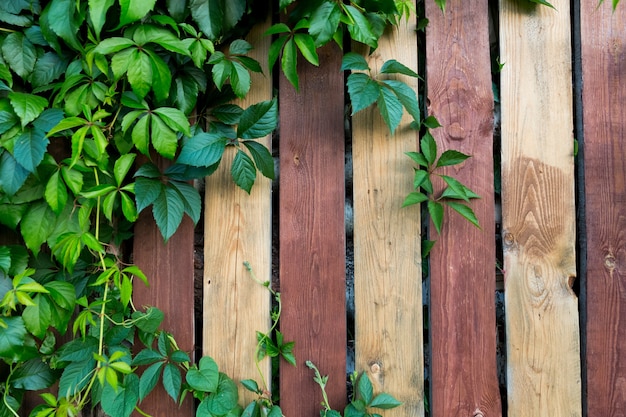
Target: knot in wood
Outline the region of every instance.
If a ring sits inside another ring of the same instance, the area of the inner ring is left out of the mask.
[[[375,364],[372,364],[370,369],[373,374],[377,374],[380,373],[380,365],[377,363],[373,363]]]
[[[454,122],[447,127],[446,131],[450,138],[454,140],[461,140],[465,139],[466,135],[465,129],[457,122]]]
[[[608,254],[605,258],[604,263],[605,267],[610,270],[614,270],[616,267],[616,261],[615,257],[611,254]]]
[[[514,245],[515,241],[515,238],[513,234],[509,232],[508,232],[504,234],[503,238],[503,242],[506,247],[510,247]]]
[[[484,417],[483,413],[479,411],[478,411],[474,413],[473,416],[474,417]]]

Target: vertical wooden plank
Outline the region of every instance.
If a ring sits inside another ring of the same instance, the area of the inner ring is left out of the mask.
[[[581,2],[581,39],[582,43],[584,135],[585,200],[587,248],[586,269],[586,415],[614,417],[626,415],[626,324],[626,38],[626,10],[621,3],[613,14],[608,3],[596,8],[595,2]]]
[[[477,228],[450,209],[446,208],[441,237],[432,230],[431,238],[438,240],[430,255],[430,291],[432,410],[433,416],[501,416],[501,408],[496,369],[495,276],[495,224],[493,184],[493,101],[490,70],[488,22],[488,2],[484,0],[469,1],[448,1],[444,15],[433,2],[426,2],[426,13],[430,22],[427,31],[427,57],[426,74],[428,87],[429,113],[437,118],[443,127],[432,130],[441,152],[447,149],[457,150],[473,156],[461,165],[448,168],[446,173],[458,179],[482,197],[470,203],[482,227]]]
[[[194,225],[190,218],[185,216],[179,228],[166,244],[154,221],[151,210],[143,210],[135,226],[133,253],[135,264],[141,268],[148,278],[151,286],[147,287],[137,279],[134,286],[134,303],[138,308],[145,305],[156,306],[164,312],[164,319],[161,327],[174,335],[180,348],[193,358],[194,346],[194,274],[193,263]],[[188,417],[194,414],[193,399],[188,397],[181,406],[171,399],[159,383],[154,390],[140,405],[145,413],[156,416]],[[162,171],[171,163],[167,160],[159,157],[154,161]],[[136,412],[132,415],[140,416]]]
[[[280,370],[281,409],[286,416],[314,417],[319,415],[321,396],[320,391],[312,379],[313,374],[303,363],[307,360],[313,361],[323,374],[330,375],[327,389],[331,406],[342,410],[346,400],[346,346],[344,188],[344,92],[343,74],[340,68],[342,53],[333,43],[319,50],[321,67],[313,67],[303,61],[299,62],[300,91],[296,92],[281,74],[279,95],[281,112],[280,131],[280,274],[283,309],[281,328],[287,340],[295,340],[295,353],[299,366],[294,367],[284,363]]]
[[[501,61],[505,63],[501,76],[502,134],[502,178],[503,230],[507,343],[509,416],[581,416],[581,376],[577,298],[571,288],[576,275],[575,254],[575,225],[570,14],[570,1],[560,0],[551,2],[556,9],[508,0],[500,0]]]
[[[376,108],[372,107],[354,115],[352,121],[353,142],[354,216],[355,324],[356,370],[368,372],[376,391],[389,392],[405,404],[401,408],[386,411],[385,416],[424,416],[423,387],[423,336],[420,231],[419,209],[400,208],[404,199],[411,190],[412,162],[404,153],[417,149],[417,133],[407,127],[412,118],[406,113],[397,132],[392,136]],[[376,74],[385,61],[393,58],[417,71],[417,56],[415,17],[409,22],[403,19],[398,28],[391,30],[382,37],[375,52],[367,57],[370,66]],[[403,77],[404,81],[417,92],[417,78]]]
[[[271,281],[271,181],[259,174],[250,195],[234,184],[230,171],[235,152],[233,148],[228,148],[218,172],[206,178],[205,216],[205,260],[203,314],[203,353],[214,358],[222,370],[235,380],[252,379],[262,383],[255,362],[255,352],[257,344],[256,331],[266,332],[269,328],[270,318],[270,296],[266,288],[253,281],[243,262],[248,260],[258,280]],[[267,68],[268,48],[272,38],[262,35],[269,25],[269,19],[265,24],[257,25],[246,39],[255,47],[248,55],[260,62],[263,69]],[[272,97],[271,77],[261,74],[252,74],[252,85],[248,96],[238,104],[244,108]],[[269,391],[271,387],[270,375],[271,362],[268,358],[259,365]],[[257,396],[240,386],[239,394],[242,401],[249,402]],[[271,140],[269,136],[259,141],[271,149]]]

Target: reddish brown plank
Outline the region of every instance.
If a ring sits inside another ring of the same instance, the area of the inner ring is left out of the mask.
[[[444,127],[432,130],[440,150],[454,149],[473,156],[467,162],[446,171],[482,197],[471,204],[481,224],[480,230],[447,208],[441,236],[430,235],[437,241],[430,258],[431,287],[430,314],[431,326],[431,407],[433,416],[501,416],[501,408],[496,371],[495,294],[495,233],[492,154],[493,102],[490,71],[487,0],[469,2],[448,2],[444,15],[431,0],[426,2],[426,13],[430,22],[427,31],[427,76],[429,113],[437,118]]]
[[[177,341],[179,348],[193,357],[194,345],[194,277],[193,261],[194,225],[190,218],[185,216],[177,232],[165,243],[155,223],[150,209],[145,209],[140,215],[135,227],[134,248],[134,261],[147,276],[151,286],[147,287],[139,280],[135,281],[134,292],[134,303],[137,308],[148,305],[157,307],[163,311],[164,319],[161,328],[173,334]],[[181,407],[168,396],[160,383],[154,390],[140,405],[141,410],[153,416],[189,417],[194,415],[193,400],[188,396]],[[170,162],[158,157],[155,162],[162,171]],[[132,415],[139,416],[138,412]]]
[[[581,2],[581,23],[583,94],[584,165],[586,234],[586,266],[584,273],[586,280],[586,416],[626,416],[626,390],[623,385],[626,375],[626,267],[626,8],[621,3],[613,14],[609,1],[596,9],[596,1]]]
[[[329,375],[327,390],[331,407],[342,409],[346,399],[345,236],[344,223],[344,99],[343,74],[340,70],[341,52],[334,43],[319,50],[321,64],[319,68],[299,61],[300,89],[298,93],[281,75],[279,96],[281,113],[280,136],[280,282],[283,304],[283,313],[280,326],[287,340],[294,340],[298,368],[283,363],[280,372],[280,387],[281,407],[285,416],[315,417],[319,415],[321,394],[313,379],[313,373],[303,364],[307,360],[313,361],[323,374]]]

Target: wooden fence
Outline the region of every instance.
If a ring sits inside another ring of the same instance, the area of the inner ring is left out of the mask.
[[[433,131],[440,149],[455,149],[474,156],[449,172],[482,196],[472,205],[482,226],[480,230],[449,212],[430,258],[429,318],[430,378],[430,415],[437,417],[460,416],[483,417],[502,416],[503,407],[514,417],[626,416],[626,64],[626,7],[597,6],[596,1],[553,1],[554,9],[520,1],[502,0],[490,15],[488,0],[448,0],[445,14],[427,0],[426,67],[428,110],[444,126]],[[304,361],[311,360],[329,377],[329,401],[337,409],[346,403],[346,329],[344,201],[344,75],[340,70],[342,52],[333,45],[322,49],[319,68],[300,62],[300,89],[298,93],[282,78],[272,87],[271,77],[254,79],[250,103],[271,98],[272,88],[278,89],[280,112],[279,255],[279,271],[283,310],[280,327],[287,340],[295,340],[298,366],[280,366],[280,403],[286,417],[318,416],[321,396]],[[403,153],[417,149],[416,132],[401,128],[392,137],[375,110],[366,110],[352,117],[356,370],[368,372],[378,390],[388,391],[405,403],[402,407],[385,412],[385,416],[424,416],[425,410],[420,212],[416,207],[400,208],[406,194],[412,191],[412,162]],[[271,302],[265,289],[252,283],[242,263],[247,260],[261,279],[270,279],[272,260],[272,194],[270,180],[259,180],[249,196],[232,184],[225,167],[206,181],[203,353],[215,358],[223,370],[236,379],[259,378],[254,362],[255,331],[268,329]],[[183,349],[193,352],[193,225],[187,221],[165,247],[149,216],[144,213],[137,230],[135,260],[153,280],[152,290],[137,287],[137,303],[160,306]],[[496,367],[494,157],[494,105],[490,53],[490,27],[499,28],[501,135],[501,190],[506,318],[506,398],[499,393]],[[409,21],[386,35],[368,61],[374,70],[390,57],[418,69],[416,22]],[[179,407],[157,392],[142,409],[156,416],[194,416],[191,401]],[[262,60],[270,41],[259,27],[249,38]],[[261,372],[271,374],[267,360]]]

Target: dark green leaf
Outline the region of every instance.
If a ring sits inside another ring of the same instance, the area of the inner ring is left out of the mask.
[[[283,49],[283,53],[281,61],[281,68],[285,76],[289,82],[293,85],[296,90],[299,90],[299,80],[297,72],[297,48],[293,38],[290,37],[286,42]]]
[[[58,353],[58,360],[64,362],[76,362],[80,363],[92,358],[94,353],[98,352],[98,339],[94,337],[88,336],[83,339],[74,339],[61,347]]]
[[[386,88],[380,89],[380,94],[377,101],[378,108],[381,115],[389,128],[392,136],[400,123],[403,111],[401,103],[395,94]]]
[[[120,21],[119,25],[120,27],[136,21],[142,18],[151,11],[154,7],[156,0],[119,0],[120,6],[121,6]]]
[[[229,49],[231,55],[244,55],[248,53],[249,51],[253,49],[252,45],[246,41],[242,39],[236,39],[230,44]]]
[[[434,246],[436,242],[437,241],[427,240],[423,240],[422,242],[422,246],[421,250],[422,258],[426,258],[427,257]]]
[[[218,366],[213,359],[207,356],[205,356],[200,359],[199,365],[199,369],[192,368],[187,372],[186,379],[187,383],[194,389],[210,393],[214,392],[218,389],[219,375]]]
[[[268,54],[268,67],[270,71],[271,71],[279,57],[282,50],[285,44],[289,38],[288,36],[281,36],[276,39],[271,45]]]
[[[443,221],[443,217],[444,213],[443,205],[441,203],[429,200],[427,206],[429,214],[438,234],[440,234]]]
[[[348,25],[348,30],[353,40],[367,45],[373,48],[377,48],[377,37],[373,34],[371,24],[361,12],[355,7],[347,4],[344,8],[350,21]]]
[[[403,64],[394,59],[389,60],[384,62],[380,70],[381,73],[396,73],[418,78],[420,76],[414,71]]]
[[[19,120],[18,119],[13,111],[0,111],[0,134],[3,134],[9,130],[16,125]]]
[[[100,33],[104,25],[108,9],[114,4],[114,0],[89,0],[89,15],[91,22],[93,28],[97,39],[101,38],[100,37]]]
[[[141,212],[145,208],[152,204],[161,194],[165,188],[159,179],[153,179],[142,177],[138,177],[135,183],[135,195],[137,206],[137,212]]]
[[[342,63],[341,70],[356,70],[369,71],[369,66],[365,58],[361,55],[353,52],[348,52],[350,53],[346,53],[342,59]]]
[[[148,394],[153,390],[157,383],[160,377],[161,371],[164,366],[164,362],[155,363],[144,370],[141,376],[139,384],[139,401],[143,401]]]
[[[374,397],[373,399],[369,404],[370,408],[371,407],[382,409],[391,409],[402,405],[402,403],[389,394],[385,393],[381,393]]]
[[[166,241],[174,234],[181,222],[184,212],[184,203],[181,196],[175,189],[166,187],[165,189],[153,203],[153,214],[157,225],[165,241]]]
[[[320,46],[330,41],[337,30],[340,21],[341,11],[337,3],[330,1],[325,1],[317,8],[315,10],[311,16],[310,21],[309,33],[314,38],[316,46]]]
[[[250,152],[257,167],[265,177],[271,179],[275,179],[274,165],[274,161],[272,156],[269,150],[265,146],[260,143],[253,141],[243,141],[242,143],[247,147]]]
[[[24,343],[27,333],[23,320],[21,316],[15,317],[3,317],[4,328],[0,332],[0,357],[5,358],[12,362],[14,358],[19,358],[19,352],[20,348]]]
[[[263,392],[259,389],[257,382],[251,379],[246,379],[239,382],[248,390],[254,393],[259,393]]]
[[[63,60],[55,53],[47,52],[36,61],[30,80],[34,87],[39,87],[48,85],[58,78],[64,73],[67,66],[67,63]]]
[[[201,132],[188,140],[183,146],[177,162],[180,163],[200,167],[208,167],[220,161],[226,146],[227,140],[223,138],[221,134],[217,133],[209,133]]]
[[[437,145],[435,140],[433,136],[428,131],[422,138],[420,142],[420,149],[426,160],[429,166],[433,165],[436,159],[437,155]]]
[[[542,5],[547,6],[551,8],[556,10],[556,8],[550,3],[544,0],[530,0],[528,1]],[[615,10],[616,5],[619,0],[613,0],[613,9]]]
[[[1,50],[5,61],[15,73],[23,79],[27,79],[30,74],[33,70],[37,59],[37,53],[34,45],[20,32],[12,32],[2,42]]]
[[[423,125],[430,129],[434,129],[442,126],[440,124],[438,121],[435,117],[431,115],[424,119],[422,123]]]
[[[360,398],[363,399],[366,404],[368,404],[372,401],[373,395],[373,387],[369,378],[366,373],[362,373],[358,381],[357,387]]]
[[[67,189],[60,177],[60,171],[55,171],[50,177],[46,186],[44,195],[47,202],[55,214],[59,214],[63,210],[68,199],[68,194]]]
[[[62,281],[52,281],[43,285],[49,291],[49,295],[59,307],[68,310],[73,310],[75,306],[76,300],[76,291],[74,285],[68,282]]]
[[[192,185],[182,182],[176,181],[172,181],[168,184],[178,191],[184,203],[184,208],[185,212],[192,220],[196,225],[200,219],[202,203],[201,202],[201,198],[197,190]]]
[[[347,85],[351,103],[352,105],[352,115],[372,105],[378,98],[380,94],[380,86],[366,74],[360,73],[354,73],[348,76]]]
[[[16,369],[11,376],[10,382],[12,387],[19,389],[35,391],[44,389],[50,387],[57,379],[50,367],[39,358],[38,358],[27,361]]]
[[[219,120],[224,123],[229,124],[238,124],[241,116],[243,112],[243,109],[237,105],[233,104],[226,104],[224,105],[218,106],[212,110],[211,115]]]
[[[157,101],[165,101],[169,95],[172,81],[172,74],[167,64],[158,55],[147,49],[146,52],[150,58],[152,66],[152,81],[151,86]]]
[[[319,58],[316,49],[315,41],[313,39],[310,35],[301,33],[296,33],[293,38],[296,44],[302,55],[307,61],[316,66],[319,66]]]
[[[54,228],[56,218],[54,214],[45,202],[41,201],[32,205],[29,210],[22,219],[21,224],[21,232],[27,247],[36,255],[40,252],[41,246],[51,234]]]
[[[48,145],[49,141],[45,136],[43,132],[37,129],[28,129],[16,139],[14,147],[14,156],[18,163],[25,169],[33,173],[37,167],[42,161]]]
[[[175,94],[174,95],[174,102],[178,108],[180,108],[187,116],[191,113],[195,107],[200,90],[198,84],[191,77],[183,75],[174,79]]]
[[[29,173],[26,169],[22,167],[7,150],[0,155],[0,188],[9,195],[14,195],[22,186],[28,177]]]
[[[182,132],[186,136],[191,136],[190,126],[189,122],[187,118],[183,112],[175,108],[167,107],[161,107],[154,110],[153,112],[159,115],[165,124],[171,129],[176,132]]]
[[[189,6],[193,18],[200,28],[203,33],[211,40],[216,40],[222,32],[226,25],[224,21],[225,15],[223,1],[219,0],[190,0]]]
[[[449,201],[444,202],[451,208],[457,212],[467,220],[473,224],[477,227],[480,228],[479,222],[475,214],[472,209],[468,206],[464,204],[456,202]]]
[[[133,366],[148,365],[167,360],[167,357],[156,351],[151,349],[147,348],[142,350],[133,358],[132,363]]]
[[[87,386],[90,378],[88,376],[94,369],[96,365],[96,361],[90,357],[82,361],[70,363],[64,370],[59,381],[59,388],[58,393],[59,397],[71,397]]]
[[[248,93],[250,89],[251,83],[250,73],[248,71],[241,63],[237,62],[233,62],[231,71],[230,76],[231,82],[231,86],[235,94],[240,98],[244,98]]]
[[[236,384],[226,375],[220,372],[219,377],[218,390],[209,396],[208,407],[210,412],[217,416],[222,416],[227,414],[231,410],[237,406],[238,398],[238,393]]]
[[[423,202],[428,201],[428,197],[424,194],[420,192],[412,192],[406,197],[402,205],[402,207],[411,206],[409,205],[419,204]]]
[[[32,94],[16,92],[11,92],[8,96],[11,104],[16,114],[20,119],[22,127],[23,128],[38,117],[48,105],[48,101],[43,97]]]
[[[242,113],[237,130],[237,136],[244,139],[252,139],[264,137],[272,132],[276,128],[278,117],[278,108],[276,99],[260,102],[249,107]]]
[[[81,51],[83,50],[82,46],[77,37],[76,34],[82,22],[79,16],[76,15],[77,9],[76,4],[74,0],[55,0],[49,4],[48,13],[48,21],[51,29],[70,46],[77,51]]]
[[[125,376],[124,382],[121,386],[119,383],[117,389],[113,388],[110,384],[106,384],[103,388],[101,402],[102,408],[107,415],[118,417],[129,417],[135,408],[139,399],[138,397],[139,389],[139,379],[137,375],[133,373],[131,373]]]
[[[160,325],[163,320],[164,316],[163,312],[159,309],[155,307],[148,307],[145,313],[140,311],[135,311],[132,315],[136,327],[141,330],[147,333],[154,333],[158,329]]]
[[[173,400],[177,401],[180,394],[182,380],[180,371],[177,366],[171,363],[167,363],[163,370],[163,385],[166,391]]]
[[[437,162],[436,166],[438,167],[447,166],[451,166],[456,165],[461,163],[470,157],[470,156],[458,151],[452,150],[447,150],[442,153]]]
[[[402,104],[413,118],[416,122],[420,120],[420,112],[418,100],[415,92],[413,89],[403,82],[394,80],[386,80],[382,82],[392,89],[395,94]]]
[[[233,162],[231,169],[231,174],[235,183],[249,194],[256,178],[256,169],[252,160],[245,152],[238,150]]]
[[[446,198],[461,199],[469,203],[469,197],[465,190],[467,189],[464,185],[454,178],[446,175],[441,175],[441,177],[448,186],[443,192],[441,197]]]

